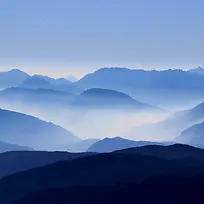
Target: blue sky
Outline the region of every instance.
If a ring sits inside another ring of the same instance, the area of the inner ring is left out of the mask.
[[[105,66],[117,66],[135,68],[155,69],[176,68],[190,68],[204,65],[204,29],[203,24],[204,14],[203,10],[204,6],[204,0],[17,0],[0,0],[0,69],[20,68],[31,73],[40,73],[55,76],[60,76],[71,73],[79,76]]]

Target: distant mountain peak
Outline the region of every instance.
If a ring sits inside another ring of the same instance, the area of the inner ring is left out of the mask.
[[[200,66],[199,67],[192,69],[189,70],[189,72],[191,72],[199,74],[204,74],[204,68]]]
[[[105,138],[101,140],[96,142],[91,146],[90,147],[87,151],[92,152],[110,152],[123,149],[137,147],[148,145],[165,145],[165,143],[156,142],[146,141],[136,141],[128,139],[123,138],[119,136],[111,138]]]
[[[15,68],[16,69],[12,69],[8,72],[24,72],[25,74],[25,72],[19,69]]]
[[[74,75],[70,75],[66,77],[67,80],[71,82],[76,82],[78,80]]]

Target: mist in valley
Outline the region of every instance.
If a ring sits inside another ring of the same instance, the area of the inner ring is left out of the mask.
[[[65,107],[50,106],[46,104],[34,105],[26,105],[23,101],[17,103],[6,101],[8,102],[0,102],[0,106],[4,109],[6,109],[23,113],[37,117],[48,122],[51,122],[64,128],[67,129],[82,139],[95,138],[100,138],[120,136],[130,139],[137,140],[167,141],[173,139],[173,137],[165,137],[165,135],[154,135],[149,128],[145,135],[138,133],[137,129],[147,130],[146,127],[147,125],[157,123],[164,120],[174,113],[168,110],[156,111],[127,111],[102,109],[102,110],[97,109],[97,110],[78,109],[74,109],[68,105]]]

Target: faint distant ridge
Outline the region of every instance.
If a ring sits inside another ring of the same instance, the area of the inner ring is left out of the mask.
[[[35,150],[29,147],[21,146],[14,144],[7,143],[0,141],[0,153],[8,152],[13,151],[33,151]]]
[[[80,107],[99,108],[114,108],[112,109],[119,108],[125,108],[142,109],[146,109],[155,108],[156,110],[156,107],[151,106],[147,104],[145,104],[135,100],[126,94],[121,92],[107,89],[93,88],[94,89],[89,89],[85,91],[81,94],[77,98],[73,104],[75,106]]]
[[[91,152],[97,152],[101,153],[110,152],[114,151],[128,148],[139,147],[147,145],[165,145],[165,143],[160,142],[142,141],[137,141],[121,138],[123,137],[115,137],[111,138],[105,138],[102,140],[96,142],[86,151]]]
[[[199,66],[199,67],[192,69],[191,69],[188,71],[194,73],[199,74],[204,74],[204,68]]]
[[[76,82],[78,80],[74,75],[70,75],[65,78],[71,82]]]
[[[31,77],[22,82],[19,86],[21,88],[37,89],[41,88],[42,89],[49,89],[62,91],[74,94],[78,94],[84,91],[81,87],[71,82],[64,78],[62,78],[56,79],[45,76],[39,75],[35,75]]]
[[[183,131],[179,137],[178,136],[178,141],[180,141],[184,143],[194,145],[194,146],[203,148],[204,146],[204,122],[197,124],[190,127]]]
[[[55,79],[47,76],[39,75],[36,74],[31,77],[33,77],[43,79],[49,82],[50,84],[58,86],[56,85],[64,85],[72,83],[68,80],[64,78],[61,78]]]
[[[48,89],[52,87],[51,83],[47,80],[36,75],[35,75],[31,77],[22,82],[19,86],[19,87],[24,88],[34,89],[38,88],[36,89],[41,88],[46,88]]]
[[[119,68],[103,68],[96,71],[92,73],[86,75],[75,83],[84,88],[85,89],[97,88],[110,89],[118,91],[125,93],[138,100],[150,103],[150,104],[166,106],[166,105],[183,104],[201,100],[204,96],[204,74],[196,74],[192,72],[185,70],[180,69],[156,70],[131,69],[125,68]]]
[[[200,83],[200,86],[204,87],[203,77],[199,76],[192,75],[192,73],[181,69],[155,70],[132,69],[115,67],[113,68],[102,68],[98,70],[93,73],[86,75],[81,79],[77,83],[87,88],[107,88],[117,90],[130,88],[134,89],[153,89],[160,88],[164,89],[169,88],[167,89],[178,88],[190,88],[191,86],[195,86],[195,83]],[[183,81],[181,84],[181,78],[189,79],[187,81]]]

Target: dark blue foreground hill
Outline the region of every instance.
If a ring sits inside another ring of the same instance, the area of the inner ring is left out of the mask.
[[[63,152],[57,151],[53,152],[41,151],[26,151],[26,149],[21,149],[21,151],[17,151],[16,147],[16,151],[12,151],[3,153],[0,154],[0,167],[1,165],[0,172],[0,178],[16,173],[38,167],[54,163],[60,161],[68,161],[84,156],[94,155],[96,153],[87,153],[89,152],[81,153],[77,153]],[[0,149],[1,147],[2,146],[0,142]]]
[[[152,203],[159,204],[173,204],[171,203],[180,204],[203,204],[204,202],[203,194],[204,182],[204,175],[202,174],[199,175],[186,177],[178,176],[175,174],[174,176],[170,175],[165,175],[153,176],[147,179],[143,182],[139,184],[133,183],[117,184],[110,186],[86,186],[63,188],[48,189],[36,193],[30,194],[24,198],[13,204],[43,204],[47,203],[52,204],[77,204],[81,203],[86,204],[140,204],[148,204]]]
[[[179,176],[193,176],[204,172],[204,150],[184,145],[177,144],[165,147],[157,146],[148,146],[119,151],[111,153],[100,154],[78,158],[67,162],[63,161],[37,168],[11,175],[0,179],[0,199],[3,204],[10,204],[30,194],[30,193],[53,188],[58,188],[84,186],[82,187],[96,186],[100,187],[114,185],[120,183],[134,183],[139,184],[147,178],[157,175],[162,175],[175,174]]]

